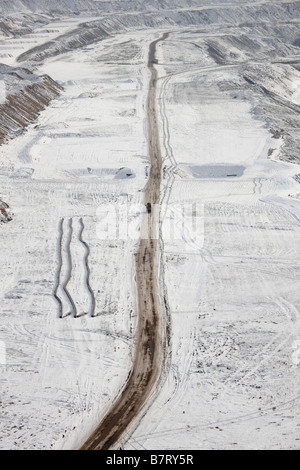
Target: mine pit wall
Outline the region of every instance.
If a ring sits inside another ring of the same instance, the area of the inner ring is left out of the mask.
[[[59,95],[63,89],[62,87],[48,76],[44,75],[41,80],[34,83],[13,94],[7,96],[5,102],[0,105],[0,145],[20,134],[28,125],[35,121],[39,113],[47,107],[51,101]]]

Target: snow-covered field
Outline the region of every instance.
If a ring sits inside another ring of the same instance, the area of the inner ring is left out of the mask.
[[[124,449],[299,449],[300,325],[299,321],[300,235],[300,187],[294,176],[300,173],[300,160],[290,164],[292,152],[298,153],[297,109],[300,93],[300,71],[290,65],[278,63],[266,65],[262,54],[256,63],[254,49],[247,53],[240,45],[240,55],[218,64],[207,40],[224,42],[223,30],[218,40],[218,28],[185,28],[173,27],[168,38],[158,46],[158,112],[164,175],[161,197],[164,241],[162,290],[166,290],[172,323],[170,364],[160,393],[131,436],[124,436]],[[0,448],[5,449],[76,449],[107,410],[128,376],[135,346],[136,308],[134,256],[138,243],[136,227],[141,219],[143,192],[149,173],[146,103],[150,74],[147,68],[148,45],[162,34],[160,29],[140,31],[129,30],[92,45],[51,58],[35,67],[36,74],[48,74],[65,89],[23,134],[0,148],[0,199],[9,205],[13,221],[0,225],[1,253],[1,287],[0,366],[1,397]],[[35,34],[0,43],[0,62],[14,66],[18,55],[78,25],[79,20],[62,20],[38,29]],[[107,204],[118,209],[116,231],[106,240],[101,236]],[[298,49],[291,45],[279,53],[295,57]],[[0,101],[5,99],[5,88],[0,84]],[[263,33],[255,35],[261,45]],[[126,225],[130,236],[124,236]]]

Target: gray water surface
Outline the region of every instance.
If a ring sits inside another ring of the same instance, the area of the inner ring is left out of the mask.
[[[242,176],[245,170],[245,167],[240,165],[227,165],[218,164],[214,165],[203,165],[197,166],[195,165],[189,166],[189,170],[192,174],[194,178],[221,178],[234,177],[238,177]]]

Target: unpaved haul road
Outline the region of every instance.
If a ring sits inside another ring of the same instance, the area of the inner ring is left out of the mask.
[[[114,447],[119,443],[122,436],[142,409],[154,388],[158,383],[161,371],[164,369],[165,353],[167,341],[167,332],[162,319],[163,306],[158,291],[158,278],[159,268],[157,262],[159,258],[160,250],[158,238],[159,226],[159,212],[155,210],[151,215],[144,214],[142,224],[140,245],[135,259],[138,306],[138,320],[136,336],[136,348],[134,361],[127,381],[112,407],[99,425],[85,443],[81,446],[80,450],[106,450]],[[159,204],[162,175],[162,161],[159,138],[156,101],[158,73],[154,66],[157,43],[167,38],[169,34],[164,34],[163,36],[150,44],[148,60],[148,67],[151,73],[147,103],[148,129],[148,148],[151,166],[148,182],[145,189],[145,203]]]

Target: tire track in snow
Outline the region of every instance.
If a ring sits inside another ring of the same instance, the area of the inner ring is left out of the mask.
[[[136,348],[134,360],[125,385],[118,395],[114,403],[101,422],[79,449],[84,450],[105,450],[113,448],[123,439],[127,439],[131,430],[145,414],[157,395],[162,375],[167,361],[168,339],[169,331],[167,321],[162,315],[169,313],[165,295],[164,304],[159,294],[159,274],[161,274],[162,248],[161,239],[157,238],[157,233],[160,229],[161,214],[154,210],[151,215],[144,214],[141,233],[147,234],[147,238],[142,238],[135,259],[138,314],[138,319],[136,337]],[[162,178],[162,158],[160,148],[156,102],[158,73],[154,66],[157,43],[167,38],[169,34],[165,33],[164,35],[150,44],[148,60],[148,67],[151,73],[147,103],[148,127],[148,150],[151,163],[149,177],[145,190],[145,202],[150,202],[154,206],[159,204]]]
[[[241,414],[237,416],[214,421],[207,422],[209,423],[190,426],[189,430],[204,430],[208,429],[213,426],[219,425],[243,423],[250,420],[259,418],[262,416],[274,415],[274,410],[273,406],[269,406],[262,410],[252,412],[252,413]],[[157,431],[147,435],[143,434],[136,436],[137,439],[141,439],[143,443],[154,436],[158,439],[170,435],[175,435],[179,434],[186,433],[186,427],[181,427],[163,430],[164,431]],[[284,401],[276,405],[276,410],[289,410],[295,403],[299,401],[300,395],[296,395],[292,399]]]
[[[73,265],[71,250],[71,247],[73,235],[73,219],[69,219],[69,230],[65,248],[67,269],[66,278],[63,283],[61,279],[62,275],[61,275],[64,262],[62,254],[63,252],[64,224],[65,219],[62,218],[59,225],[58,257],[58,269],[57,269],[55,285],[53,291],[53,295],[58,304],[59,308],[58,318],[63,318],[70,315],[75,318],[79,318],[78,309],[68,289],[68,285],[72,277]],[[83,261],[83,269],[85,272],[85,284],[90,296],[89,316],[94,317],[95,315],[96,302],[94,293],[90,285],[90,270],[88,261],[90,253],[89,245],[83,240],[83,232],[85,228],[82,217],[79,221],[78,241],[85,247],[85,255]],[[71,307],[71,311],[64,316],[64,307],[62,299],[58,296],[58,291],[60,287],[66,296]]]
[[[166,111],[166,88],[169,82],[172,77],[168,76],[163,82],[161,89],[159,102],[160,106],[160,113],[162,118],[163,126],[163,142],[166,154],[166,159],[170,160],[169,166],[164,167],[164,173],[168,175],[168,178],[165,184],[165,188],[161,203],[165,208],[164,214],[162,216],[163,219],[166,215],[167,208],[175,179],[174,173],[178,166],[177,162],[174,155],[170,140],[169,122],[168,121]]]
[[[84,261],[85,266],[86,270],[86,284],[89,291],[91,297],[91,301],[90,316],[93,317],[95,316],[95,308],[96,306],[95,301],[95,297],[90,285],[90,270],[88,262],[88,259],[90,254],[90,250],[88,244],[83,240],[82,235],[85,227],[82,219],[81,217],[80,222],[81,228],[79,234],[79,238],[80,242],[84,245],[86,249],[86,253]]]

